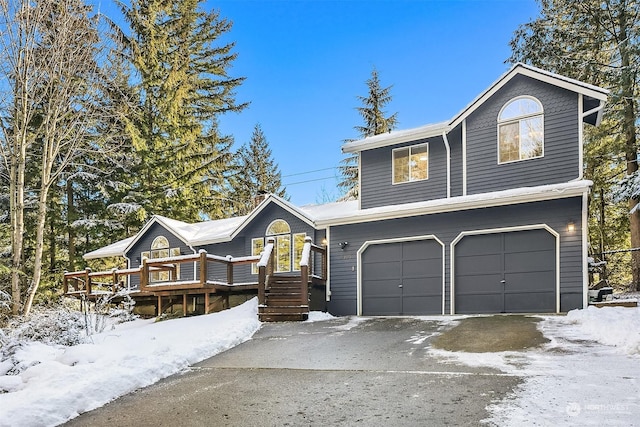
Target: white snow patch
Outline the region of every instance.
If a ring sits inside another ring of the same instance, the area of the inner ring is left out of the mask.
[[[313,322],[330,320],[335,319],[335,316],[331,315],[330,313],[317,311],[311,311],[306,322]]]
[[[25,368],[17,375],[0,375],[0,413],[0,426],[52,426],[60,424],[84,412],[97,408],[122,395],[154,383],[163,378],[181,371],[191,365],[248,340],[261,327],[257,315],[257,298],[240,306],[217,313],[154,323],[148,320],[139,320],[116,326],[114,330],[92,336],[94,344],[83,344],[67,347],[30,342],[25,342],[13,356]]]
[[[350,318],[349,316],[349,321],[345,324],[344,325],[332,326],[333,329],[335,329],[343,331],[348,331],[359,325],[359,324],[368,320],[367,318],[361,317],[351,316]]]

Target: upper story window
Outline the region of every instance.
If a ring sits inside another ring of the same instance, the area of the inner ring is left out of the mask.
[[[285,272],[300,270],[300,260],[306,234],[304,233],[291,234],[291,229],[288,223],[281,219],[277,219],[268,226],[265,233],[265,238],[272,237],[275,239],[274,255],[276,260],[275,265],[275,272]],[[259,255],[264,248],[265,243],[265,239],[261,237],[252,239],[252,255]],[[252,273],[257,275],[257,264],[252,264]]]
[[[508,102],[501,110],[498,117],[498,163],[505,163],[534,158],[543,157],[544,151],[544,135],[543,128],[544,118],[542,104],[536,99],[532,97],[518,97]]]
[[[428,143],[426,143],[403,148],[394,149],[392,154],[393,160],[393,184],[424,180],[428,179]]]

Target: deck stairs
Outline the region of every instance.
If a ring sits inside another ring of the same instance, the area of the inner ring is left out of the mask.
[[[300,321],[307,320],[309,313],[309,301],[303,301],[302,279],[300,275],[296,276],[270,275],[265,291],[265,300],[264,304],[259,305],[259,320],[265,322],[294,321]]]

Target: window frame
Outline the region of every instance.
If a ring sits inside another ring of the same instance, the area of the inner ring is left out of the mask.
[[[408,146],[396,148],[392,150],[392,185],[397,185],[425,181],[429,179],[429,142],[424,143],[416,144]],[[426,163],[425,178],[412,179],[412,173],[411,158],[413,154],[412,151],[420,147],[426,147]],[[407,173],[408,179],[405,181],[396,181],[396,152],[408,150],[408,169]]]
[[[161,258],[178,256],[181,255],[181,247],[171,247],[169,240],[164,235],[160,235],[155,237],[150,246],[150,250],[141,252],[140,264],[141,266],[144,259],[151,260]],[[167,271],[155,271],[149,273],[149,281],[152,283],[167,282],[171,280],[171,274]],[[176,267],[176,275],[175,280],[180,280],[180,267],[179,263]],[[166,243],[166,247],[160,244],[160,242]]]
[[[497,117],[497,164],[502,165],[543,158],[545,155],[545,142],[544,119],[544,109],[542,104],[537,98],[527,95],[514,97],[505,103],[500,110]],[[540,129],[541,136],[540,141],[540,145],[541,151],[540,155],[522,158],[522,146],[523,123],[533,119],[539,118],[541,122]],[[518,126],[517,141],[518,155],[517,159],[501,161],[501,128],[505,126],[514,124]],[[502,117],[503,113],[510,105],[520,100],[531,100],[539,107],[539,111],[531,113],[527,113],[504,119]]]

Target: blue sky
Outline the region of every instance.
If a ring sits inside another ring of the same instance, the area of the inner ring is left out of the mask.
[[[268,0],[218,0],[206,2],[205,7],[216,9],[234,24],[227,40],[236,41],[237,58],[231,71],[232,75],[246,77],[246,81],[237,91],[238,102],[252,102],[242,113],[225,116],[220,121],[222,132],[234,135],[237,147],[249,140],[255,124],[260,122],[283,176],[283,182],[293,203],[300,205],[323,202],[339,195],[336,185],[339,179],[338,165],[343,156],[340,149],[343,139],[358,137],[353,127],[363,123],[355,108],[360,105],[357,96],[367,94],[366,82],[373,67],[377,68],[383,86],[393,85],[391,92],[393,98],[386,113],[398,112],[399,129],[411,128],[448,119],[457,113],[510,67],[503,63],[510,55],[509,42],[517,27],[537,16],[538,8],[534,0],[455,0],[451,1],[417,0],[392,1],[380,0],[308,0],[304,1]],[[108,14],[111,7],[103,1],[103,11]]]

